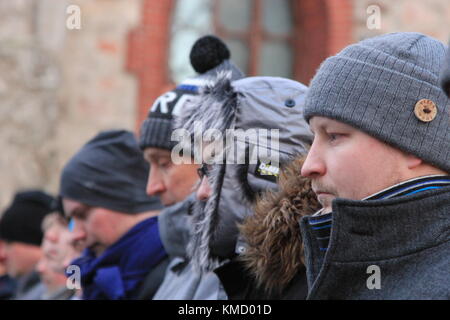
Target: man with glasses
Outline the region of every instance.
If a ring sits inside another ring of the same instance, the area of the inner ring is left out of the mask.
[[[306,298],[306,290],[289,290],[286,283],[280,284],[275,295],[271,289],[261,290],[254,281],[259,277],[242,264],[241,256],[245,255],[248,245],[237,227],[253,214],[255,203],[261,193],[270,190],[277,190],[277,178],[280,167],[299,155],[305,154],[313,137],[303,116],[304,101],[308,88],[302,84],[288,79],[270,77],[251,77],[233,81],[223,74],[205,90],[197,106],[183,111],[182,118],[187,120],[181,126],[194,137],[196,121],[201,121],[205,129],[215,129],[221,133],[223,140],[203,141],[202,145],[203,151],[212,150],[211,154],[203,153],[204,162],[198,171],[201,181],[196,192],[197,200],[192,216],[196,227],[188,245],[189,253],[195,268],[201,272],[216,272],[230,299]],[[302,263],[298,261],[289,279],[302,284],[306,289],[306,275]],[[278,271],[281,265],[292,264],[290,255],[283,261],[265,261],[272,269]],[[301,252],[301,242],[297,238],[298,244],[298,252]],[[223,150],[218,151],[216,146],[224,146]]]
[[[203,201],[207,200],[211,193],[211,188],[208,182],[207,181],[208,176],[210,175],[210,171],[212,170],[212,165],[207,164],[203,163],[199,169],[197,170],[200,179],[200,183],[198,188],[196,192],[196,196],[198,200]]]

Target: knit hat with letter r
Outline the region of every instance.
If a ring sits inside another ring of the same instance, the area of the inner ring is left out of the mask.
[[[199,38],[194,44],[190,53],[190,58],[191,64],[198,75],[195,77],[186,79],[174,89],[164,94],[157,98],[149,110],[148,117],[143,123],[141,127],[140,146],[142,150],[149,147],[164,149],[171,151],[177,142],[171,140],[174,119],[186,105],[195,103],[201,88],[206,84],[208,80],[212,80],[221,72],[230,72],[233,80],[241,79],[244,75],[230,60],[230,52],[227,46],[218,38],[211,35]]]

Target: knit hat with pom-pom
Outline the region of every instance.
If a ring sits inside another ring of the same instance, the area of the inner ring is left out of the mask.
[[[190,55],[191,65],[198,74],[196,77],[186,79],[174,89],[165,93],[156,99],[148,112],[148,116],[141,126],[140,147],[143,149],[151,147],[165,149],[170,151],[176,145],[177,141],[171,141],[174,117],[178,115],[183,107],[189,103],[194,103],[198,96],[200,88],[204,86],[208,80],[214,80],[218,73],[225,71],[231,73],[231,77],[234,81],[245,76],[230,60],[230,51],[224,42],[215,36],[208,35],[198,39],[194,44],[191,50]]]

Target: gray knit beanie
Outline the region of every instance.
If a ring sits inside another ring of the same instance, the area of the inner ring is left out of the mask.
[[[178,141],[171,141],[174,119],[186,105],[194,104],[202,87],[207,84],[207,81],[214,79],[218,73],[225,71],[230,73],[233,80],[241,79],[244,75],[229,59],[231,55],[228,48],[223,41],[216,37],[211,35],[207,35],[198,39],[194,44],[190,53],[190,59],[192,67],[199,73],[196,77],[186,79],[174,89],[160,96],[153,104],[148,113],[148,117],[143,123],[141,127],[141,133],[139,141],[140,148],[144,149],[149,147],[165,149],[171,151]]]
[[[364,40],[347,47],[339,53],[323,62],[312,81],[305,102],[305,118],[309,121],[312,116],[322,116],[346,123],[363,131],[399,149],[414,155],[429,163],[450,173],[450,101],[440,88],[439,76],[444,64],[447,47],[438,41],[419,33],[392,33]]]

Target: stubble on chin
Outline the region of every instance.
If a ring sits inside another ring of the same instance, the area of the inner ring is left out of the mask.
[[[324,214],[332,212],[332,202],[335,198],[336,197],[330,198],[332,197],[327,197],[327,198],[321,201],[319,199],[319,201],[322,206],[322,210],[321,214]]]

